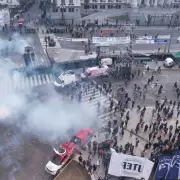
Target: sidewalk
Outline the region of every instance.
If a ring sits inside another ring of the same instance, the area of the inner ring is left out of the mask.
[[[98,160],[100,160],[100,165],[96,172],[91,175],[92,179],[93,180],[97,180],[99,176],[100,177],[104,177],[105,173],[105,171],[102,163],[102,159],[98,157],[97,152],[95,155],[91,155],[91,162],[92,166],[94,164],[96,165]],[[130,135],[128,131],[125,131],[124,136],[123,138],[119,138],[118,141],[118,147],[119,145],[123,145],[123,146],[128,142],[133,143],[131,144],[135,145],[135,142],[136,136],[134,136],[130,137]],[[144,149],[145,142],[144,141],[140,141],[138,147],[135,147],[134,152],[135,155],[140,156],[141,151]],[[95,140],[98,142],[101,142],[105,140],[105,134],[103,133],[99,133],[101,134],[96,133],[96,138],[93,138],[92,143],[94,139]],[[81,151],[83,160],[87,160],[88,159],[89,153],[86,147],[86,151]],[[148,150],[145,155],[149,157],[150,154]],[[75,160],[79,161],[78,160],[79,155],[78,154],[75,158]]]
[[[163,70],[180,70],[179,66],[177,65],[176,65],[172,68],[168,68],[164,67],[163,63],[165,62],[163,61],[158,61],[157,63],[154,61],[150,61],[152,62],[147,62],[146,68],[149,66],[150,69],[157,70],[157,69],[160,65],[162,71]]]

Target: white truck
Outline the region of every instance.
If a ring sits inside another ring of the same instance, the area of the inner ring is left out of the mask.
[[[58,88],[63,88],[68,86],[73,85],[77,82],[79,81],[79,79],[73,71],[67,71],[62,73],[57,77],[56,77],[54,82],[54,86]]]

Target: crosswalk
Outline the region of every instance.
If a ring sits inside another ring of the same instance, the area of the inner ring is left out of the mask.
[[[48,49],[62,48],[61,47],[61,46],[59,42],[57,37],[53,34],[47,34],[46,36],[48,36],[54,40],[56,44],[57,45],[53,47],[49,47],[48,45]],[[46,47],[45,36],[45,35],[38,33],[38,37],[39,37],[42,48],[45,49]]]
[[[0,80],[1,83],[0,88],[0,92],[9,93],[13,92],[17,90],[21,90],[30,89],[34,87],[41,86],[46,84],[50,84],[54,81],[54,77],[53,74],[35,74],[31,76],[25,76],[18,74],[14,74],[11,76],[1,77]]]
[[[110,119],[114,113],[115,107],[115,99],[114,101],[114,105],[111,111],[110,108],[109,110],[111,100],[110,95],[106,95],[98,89],[95,90],[95,93],[93,92],[95,88],[94,84],[88,91],[83,93],[81,101],[82,105],[84,105],[93,109],[97,112],[99,120],[101,120],[98,122],[102,125],[101,123],[103,123],[103,124],[109,120],[107,119]],[[100,103],[99,111],[98,109],[98,103]]]

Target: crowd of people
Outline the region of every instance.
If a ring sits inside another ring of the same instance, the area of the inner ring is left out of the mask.
[[[86,151],[88,151],[89,155],[87,160],[83,159],[83,151],[80,157],[82,165],[88,169],[89,173],[97,172],[102,163],[106,174],[107,174],[108,167],[110,160],[112,148],[118,153],[120,152],[132,155],[136,155],[134,150],[138,147],[140,141],[144,141],[144,147],[140,154],[141,158],[145,156],[149,158],[154,162],[158,162],[158,157],[164,154],[169,155],[180,148],[179,141],[180,143],[180,128],[178,119],[180,112],[180,102],[179,98],[180,94],[180,90],[177,82],[172,83],[172,92],[174,95],[176,100],[167,99],[169,98],[163,93],[164,86],[158,81],[158,77],[161,72],[161,68],[158,68],[157,71],[151,71],[148,67],[146,72],[137,71],[132,79],[125,79],[123,83],[117,88],[117,92],[113,93],[112,82],[104,82],[101,87],[97,84],[91,83],[87,83],[73,87],[73,91],[66,91],[67,95],[70,96],[71,100],[77,99],[81,104],[82,100],[82,97],[90,91],[92,92],[89,98],[89,104],[94,98],[95,100],[98,93],[107,97],[105,101],[97,100],[97,116],[105,113],[109,113],[109,117],[105,125],[98,131],[98,135],[90,142],[87,145]],[[154,104],[152,105],[151,122],[147,121],[145,117],[148,112],[145,102],[148,91],[152,86],[156,89],[156,93],[154,97]],[[134,78],[139,80],[143,77],[145,72],[148,77],[145,84],[135,83],[132,90],[132,95],[126,91],[130,83],[133,83]],[[136,136],[134,144],[127,142],[124,146],[119,142],[123,137],[126,130],[129,131],[129,137]],[[136,111],[136,115],[139,116],[139,120],[133,129],[129,129],[128,125],[132,119],[132,112]],[[91,164],[91,159],[96,157],[98,163]],[[98,139],[99,134],[103,134],[104,138]],[[118,101],[117,102],[113,101],[115,97]],[[144,133],[143,138],[141,133]],[[143,99],[143,106],[141,103]]]

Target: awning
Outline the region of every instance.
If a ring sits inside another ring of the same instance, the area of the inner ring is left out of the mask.
[[[180,51],[178,52],[173,52],[171,53],[174,58],[180,58]]]

